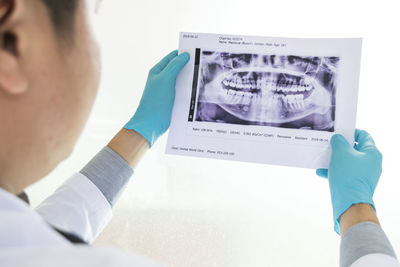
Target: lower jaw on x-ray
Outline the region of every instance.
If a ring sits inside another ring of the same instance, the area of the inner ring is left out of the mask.
[[[339,61],[338,57],[316,57],[289,55],[236,54],[221,52],[203,51],[201,59],[201,70],[199,84],[199,92],[195,120],[200,121],[248,125],[258,125],[288,128],[316,130],[333,132],[335,116],[336,70]]]

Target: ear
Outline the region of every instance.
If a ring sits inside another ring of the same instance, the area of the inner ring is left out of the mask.
[[[21,11],[22,0],[0,0],[0,90],[8,94],[16,95],[21,94],[27,91],[27,78],[23,71],[20,55],[21,55],[22,51],[21,41],[23,38],[22,34],[23,32],[19,24]]]

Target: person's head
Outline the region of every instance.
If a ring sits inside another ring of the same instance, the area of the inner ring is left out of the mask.
[[[91,31],[89,19],[94,11],[95,0],[0,0],[0,187],[18,195],[25,188],[50,172],[57,164],[70,155],[76,141],[87,119],[98,88],[100,68],[98,50]]]

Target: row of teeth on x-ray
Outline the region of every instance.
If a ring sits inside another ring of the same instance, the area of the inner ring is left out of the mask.
[[[311,94],[313,88],[311,84],[307,84],[302,80],[299,81],[288,79],[278,81],[271,79],[257,79],[257,80],[246,78],[234,77],[236,78],[225,78],[222,82],[223,85],[222,96],[226,104],[235,105],[244,105],[243,109],[246,111],[249,107],[245,107],[250,105],[275,106],[280,104],[290,111],[294,112],[303,110],[308,102],[307,99]],[[262,94],[270,94],[267,96]]]
[[[238,91],[233,90],[229,89],[223,97],[227,104],[236,105],[244,105],[243,110],[248,111],[250,104],[263,106],[266,107],[276,106],[280,103],[287,109],[294,112],[303,110],[306,105],[307,99],[304,99],[304,94],[290,94],[286,95],[282,94],[276,94],[269,98],[263,97],[261,95],[248,92]]]
[[[298,83],[292,81],[288,81],[280,83],[277,83],[277,81],[271,80],[266,80],[265,83],[260,79],[256,81],[249,79],[244,79],[238,78],[234,79],[230,79],[226,78],[228,79],[223,80],[223,85],[224,83],[225,88],[229,89],[238,90],[245,90],[253,92],[259,91],[263,89],[263,85],[266,90],[270,90],[274,92],[282,92],[282,93],[311,91],[312,87],[310,84]]]

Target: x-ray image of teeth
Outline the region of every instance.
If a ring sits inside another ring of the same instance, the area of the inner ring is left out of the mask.
[[[322,57],[287,55],[273,55],[203,51],[201,55],[201,65],[197,106],[197,111],[195,117],[195,121],[201,121],[247,125],[262,125],[288,128],[317,130],[334,132],[335,102],[337,71],[340,57]]]

